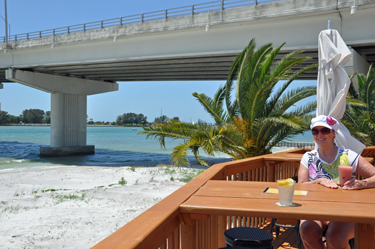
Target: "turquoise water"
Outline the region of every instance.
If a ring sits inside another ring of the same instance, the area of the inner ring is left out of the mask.
[[[144,129],[139,127],[135,128],[123,127],[87,127],[87,145],[95,145],[95,155],[90,155],[48,158],[39,157],[40,146],[49,146],[50,142],[50,127],[34,126],[0,126],[0,170],[16,168],[62,165],[95,166],[155,166],[159,164],[171,164],[170,159],[170,154],[174,146],[178,145],[181,141],[169,139],[166,139],[166,148],[161,148],[157,140],[153,139],[146,139],[146,135],[136,135]],[[206,158],[209,162],[213,163],[218,160],[229,160],[224,154],[220,159]],[[198,165],[193,156],[189,156],[192,165]]]
[[[146,135],[136,135],[144,129],[139,127],[134,129],[127,127],[87,127],[87,145],[95,145],[95,154],[91,155],[51,158],[43,158],[39,156],[40,147],[50,145],[50,127],[36,126],[0,126],[0,170],[18,168],[61,165],[104,166],[155,166],[159,164],[171,164],[170,159],[170,154],[174,146],[179,144],[182,140],[166,140],[166,148],[161,148],[157,140],[153,139],[146,139]],[[312,134],[308,133],[305,135],[296,136],[292,141],[305,142],[313,142]],[[219,155],[218,158],[214,158],[204,157],[208,162],[211,163],[230,160],[226,155]],[[189,160],[193,166],[198,164],[193,156],[189,156]],[[281,148],[274,148],[277,151]]]

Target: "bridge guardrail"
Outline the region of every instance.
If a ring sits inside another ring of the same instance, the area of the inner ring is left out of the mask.
[[[144,13],[99,21],[75,25],[45,30],[19,34],[0,37],[0,39],[5,43],[7,39],[11,41],[25,40],[57,35],[73,33],[74,32],[79,32],[96,29],[101,29],[118,25],[122,26],[123,25],[146,22],[156,20],[167,19],[175,17],[193,15],[212,11],[216,11],[261,4],[280,1],[282,0],[218,0],[205,3],[174,8],[163,10]]]

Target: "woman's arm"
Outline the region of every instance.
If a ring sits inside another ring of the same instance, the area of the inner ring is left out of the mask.
[[[319,178],[315,180],[311,181],[309,181],[309,169],[307,168],[302,164],[300,164],[300,166],[298,174],[298,183],[318,184],[319,184],[329,188],[338,188],[338,187],[337,183],[332,180],[330,180],[326,178]]]
[[[302,164],[301,163],[299,168],[298,175],[298,183],[309,183],[309,172],[308,168],[307,168]]]
[[[366,179],[362,180],[358,180],[354,178],[353,178],[346,182],[343,188],[344,189],[350,190],[367,188],[371,188],[375,187],[375,167],[372,165],[365,159],[361,156],[360,155],[358,162],[357,169],[357,173]]]

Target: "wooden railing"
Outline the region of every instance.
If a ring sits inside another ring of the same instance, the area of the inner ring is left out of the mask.
[[[228,228],[241,226],[262,227],[267,224],[267,217],[258,217],[224,216],[214,215],[209,218],[199,217],[192,219],[192,216],[187,216],[180,213],[179,206],[198,190],[202,186],[209,180],[248,181],[274,181],[278,179],[293,177],[297,173],[298,164],[289,162],[282,163],[271,166],[267,166],[264,160],[264,156],[260,156],[251,158],[224,163],[214,165],[173,193],[131,221],[111,235],[93,247],[94,249],[125,248],[148,249],[169,249],[214,248],[225,247],[223,232]],[[362,155],[375,157],[375,147],[366,147]],[[294,149],[287,152],[301,154],[310,149]],[[281,154],[286,152],[278,152]]]

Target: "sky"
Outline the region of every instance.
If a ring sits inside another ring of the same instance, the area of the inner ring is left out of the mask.
[[[224,81],[180,81],[172,82],[119,82],[119,91],[88,96],[87,103],[87,112],[88,118],[97,121],[113,122],[118,116],[129,112],[145,114],[149,123],[162,114],[171,117],[179,117],[181,121],[188,122],[202,120],[210,123],[214,121],[204,110],[197,100],[191,94],[195,92],[204,93],[212,98],[219,87],[225,83]],[[108,0],[104,1],[94,0],[66,0],[62,1],[42,0],[7,0],[7,14],[10,27],[10,34],[18,34],[56,28],[138,14],[209,2],[211,0],[185,0],[181,1],[171,0]],[[18,117],[24,109],[40,109],[49,112],[51,102],[49,93],[38,90],[16,83],[4,83],[4,88],[0,90],[0,96],[1,110]],[[316,81],[296,81],[292,86],[303,85],[316,85]],[[1,18],[0,23],[0,36],[5,36],[5,22]],[[0,0],[0,15],[5,18],[4,0]]]

